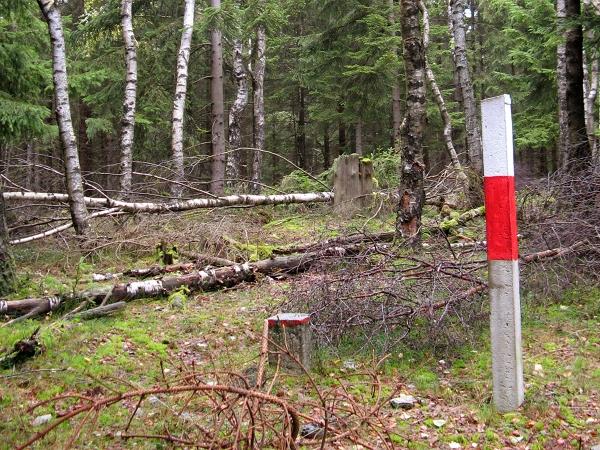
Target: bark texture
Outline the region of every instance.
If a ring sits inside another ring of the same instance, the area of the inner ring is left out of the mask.
[[[132,186],[132,162],[134,135],[136,102],[137,78],[137,60],[136,41],[134,36],[132,18],[132,0],[123,0],[121,7],[121,21],[122,33],[125,49],[126,80],[123,104],[123,114],[121,122],[121,155],[120,166],[121,172],[120,187],[121,197],[126,199],[130,195]]]
[[[329,202],[333,200],[334,196],[332,192],[317,192],[313,193],[264,195],[235,195],[220,197],[192,199],[175,201],[167,203],[130,202],[105,198],[84,197],[85,204],[96,207],[106,207],[111,208],[113,213],[118,211],[154,213],[184,211],[195,209],[245,205],[253,206],[279,204],[323,202]],[[65,202],[69,200],[69,196],[65,194],[55,193],[13,192],[7,192],[2,196],[6,200],[27,200],[59,202]],[[110,211],[100,211],[94,214],[99,215]]]
[[[228,124],[229,130],[228,142],[230,151],[227,156],[226,172],[227,184],[234,187],[238,182],[240,178],[240,174],[241,156],[238,149],[242,146],[241,124],[242,116],[248,102],[248,86],[246,70],[244,66],[243,57],[243,45],[241,39],[235,39],[233,43],[233,74],[236,84],[237,89],[236,98],[229,112],[229,120]]]
[[[467,148],[470,166],[479,173],[483,173],[483,154],[480,125],[478,117],[475,96],[472,82],[469,70],[469,65],[467,57],[467,48],[465,18],[465,0],[450,0],[451,10],[451,25],[454,42],[454,61],[456,69],[457,80],[459,85],[465,117],[465,125],[467,137]]]
[[[297,273],[308,269],[315,262],[327,256],[339,256],[355,254],[364,248],[360,243],[343,247],[329,247],[313,252],[267,259],[251,263],[237,264],[216,269],[195,271],[191,273],[175,276],[117,284],[110,288],[99,288],[68,295],[9,301],[0,301],[0,315],[18,315],[26,314],[31,317],[55,310],[66,301],[89,301],[99,304],[108,299],[112,302],[119,302],[151,297],[163,296],[184,286],[193,291],[208,291],[234,286],[242,282],[254,280],[256,273],[267,275],[286,273]]]
[[[265,148],[265,121],[264,98],[264,82],[266,66],[266,30],[263,24],[258,24],[256,34],[256,44],[254,78],[254,106],[254,151],[252,169],[252,178],[251,191],[255,194],[261,193],[261,177],[263,153],[262,152]]]
[[[591,161],[591,151],[586,130],[585,115],[583,60],[583,33],[581,25],[574,23],[581,16],[581,7],[580,0],[556,0],[557,19],[562,30],[563,41],[559,45],[557,51],[557,72],[559,107],[559,151],[564,166],[573,169]]]
[[[224,191],[225,165],[225,136],[224,113],[223,70],[223,61],[222,34],[220,28],[216,27],[211,30],[211,89],[212,111],[212,151],[210,192],[216,195],[222,195]],[[216,9],[220,9],[221,5],[221,0],[211,0],[211,6]]]
[[[66,54],[65,44],[61,13],[53,0],[38,0],[38,4],[47,23],[51,40],[55,110],[63,151],[65,166],[67,191],[69,195],[70,210],[74,226],[77,234],[84,234],[87,227],[87,210],[83,199],[84,195],[83,184],[76,139],[73,127],[69,99]]]
[[[183,138],[184,132],[184,116],[185,102],[187,90],[188,68],[190,53],[190,49],[194,23],[194,18],[195,0],[185,0],[182,36],[177,61],[177,77],[172,118],[172,160],[174,175],[173,183],[171,185],[171,194],[177,198],[181,198],[183,191],[183,183],[185,179],[184,166]]]
[[[422,161],[423,139],[426,117],[425,58],[422,36],[419,25],[419,10],[417,2],[409,0],[401,0],[401,24],[407,88],[406,101],[406,107],[407,111],[402,129],[401,152],[401,178],[399,194],[399,203],[396,228],[398,233],[412,244],[420,243],[421,219],[422,210],[425,199],[424,184],[424,165]]]
[[[598,109],[596,104],[599,80],[599,57],[597,48],[590,51],[584,54],[584,91],[586,124],[586,129],[593,159],[597,161],[599,141],[596,135],[598,120]],[[584,0],[583,3],[585,9],[584,12],[589,15],[600,15],[600,6],[597,8],[593,5],[592,0]],[[594,28],[588,28],[585,32],[585,40],[592,41],[595,39],[596,33]],[[596,3],[600,5],[600,1]]]
[[[425,64],[426,76],[432,91],[435,100],[438,106],[443,125],[443,132],[444,142],[453,167],[457,171],[458,177],[464,182],[464,187],[468,187],[466,182],[467,178],[464,172],[452,140],[452,122],[446,106],[445,101],[437,83],[426,54],[429,44],[429,34],[430,26],[428,10],[424,1],[419,1],[419,6],[423,15],[423,42],[425,57]]]

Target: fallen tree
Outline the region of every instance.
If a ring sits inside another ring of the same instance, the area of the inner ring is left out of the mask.
[[[354,254],[364,249],[359,243],[345,247],[335,246],[304,254],[267,259],[251,263],[237,264],[230,266],[214,269],[201,270],[182,275],[141,281],[133,281],[112,286],[56,296],[9,301],[0,300],[0,314],[19,317],[4,324],[5,326],[21,320],[57,310],[67,302],[75,303],[87,301],[92,304],[111,303],[167,295],[185,286],[192,291],[207,291],[234,286],[246,281],[254,281],[256,274],[271,275],[282,273],[295,273],[305,271],[316,261],[326,256],[341,256]]]
[[[134,213],[147,213],[178,212],[206,208],[234,206],[250,206],[307,203],[328,202],[332,201],[334,197],[333,192],[316,192],[314,193],[302,193],[267,195],[234,195],[219,197],[179,200],[161,203],[157,202],[129,202],[108,198],[84,197],[85,206],[115,208],[120,211]],[[55,193],[22,192],[3,192],[4,200],[20,200],[62,202],[69,202],[68,194]]]

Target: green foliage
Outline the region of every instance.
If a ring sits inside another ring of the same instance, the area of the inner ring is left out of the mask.
[[[332,187],[333,183],[333,169],[331,168],[313,178],[304,171],[300,170],[296,170],[285,176],[283,178],[279,186],[280,190],[287,192],[319,192],[324,190],[325,186]]]
[[[56,128],[46,123],[51,113],[46,101],[47,89],[51,83],[50,63],[44,56],[47,46],[46,39],[45,23],[40,19],[35,2],[26,2],[27,4],[3,0],[0,4],[2,11],[0,20],[0,143],[15,143],[27,138],[48,136],[56,132]]]
[[[395,189],[398,187],[400,180],[400,174],[399,170],[400,166],[400,155],[392,148],[380,150],[370,157],[373,164],[374,176],[377,188],[382,190]]]

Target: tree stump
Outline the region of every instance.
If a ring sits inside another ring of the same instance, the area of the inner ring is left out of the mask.
[[[269,334],[269,364],[274,367],[278,366],[282,369],[300,374],[304,372],[299,363],[308,371],[311,366],[311,355],[313,347],[312,340],[312,332],[310,328],[310,315],[306,314],[292,313],[282,313],[268,318]]]
[[[335,163],[334,174],[334,208],[336,212],[344,214],[351,215],[370,205],[370,195],[373,191],[373,166],[372,161],[361,157],[357,154],[343,155],[338,158]]]

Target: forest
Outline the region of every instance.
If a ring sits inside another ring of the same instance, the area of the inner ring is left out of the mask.
[[[600,0],[0,0],[0,422],[1,448],[57,448],[404,449],[449,448],[600,449],[600,101],[598,97],[600,50]]]

